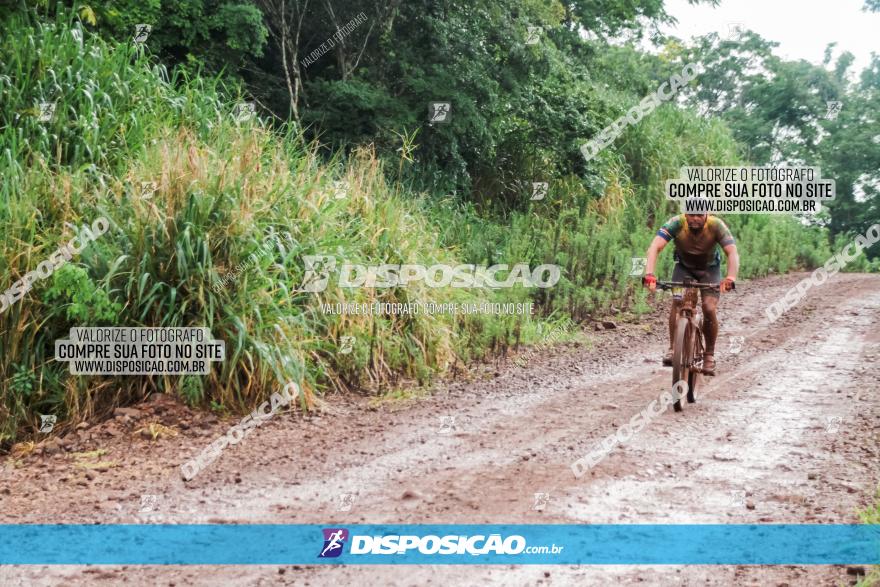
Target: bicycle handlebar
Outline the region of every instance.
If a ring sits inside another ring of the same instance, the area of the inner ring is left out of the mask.
[[[656,285],[658,289],[671,289],[676,287],[681,288],[720,288],[720,283],[705,283],[690,281],[681,282],[663,281],[657,281]],[[735,290],[735,283],[731,283],[731,290]]]

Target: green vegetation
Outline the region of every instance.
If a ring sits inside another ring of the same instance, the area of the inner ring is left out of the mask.
[[[137,48],[109,45],[94,36],[82,47],[71,32],[79,29],[46,24],[19,29],[33,52],[16,53],[16,39],[4,37],[2,78],[6,95],[2,141],[9,166],[3,190],[1,273],[16,281],[74,235],[73,229],[104,215],[112,228],[2,314],[3,437],[10,440],[22,425],[35,423],[37,414],[58,413],[73,421],[136,399],[152,388],[180,393],[192,403],[243,409],[268,395],[280,382],[292,379],[303,384],[305,405],[313,402],[317,388],[375,387],[403,376],[422,381],[458,360],[469,360],[519,341],[535,329],[527,319],[440,315],[396,318],[323,315],[311,294],[296,291],[303,280],[302,254],[333,254],[356,263],[396,262],[454,262],[454,250],[439,245],[439,237],[414,204],[386,182],[382,163],[368,150],[360,150],[343,163],[321,161],[296,133],[272,130],[257,121],[238,123],[231,114],[235,99],[222,96],[217,80],[170,78]],[[206,326],[226,342],[227,360],[208,377],[70,377],[65,364],[52,361],[55,339],[65,338],[71,327],[96,325]],[[321,302],[478,301],[484,297],[465,290],[410,288],[387,290],[329,290]],[[269,240],[275,247],[230,283],[218,289],[211,287]],[[58,97],[53,120],[40,123],[35,105],[44,96]],[[352,354],[335,352],[341,334],[357,337]],[[157,191],[148,198],[141,197],[141,182],[156,181]],[[345,198],[335,198],[334,180],[346,181]],[[511,294],[526,300],[527,291]]]
[[[671,41],[659,56],[580,37],[582,26],[602,35],[642,33],[639,19],[667,19],[659,0],[632,3],[523,1],[431,2],[329,2],[300,14],[301,2],[290,0],[283,16],[275,3],[182,2],[164,7],[117,1],[16,7],[0,18],[0,221],[0,274],[6,289],[100,216],[110,220],[111,229],[0,315],[0,443],[32,431],[42,413],[73,423],[161,389],[218,412],[248,410],[290,378],[302,384],[304,409],[329,390],[385,390],[401,381],[423,383],[456,365],[540,339],[549,328],[617,308],[644,311],[645,293],[629,275],[631,257],[641,257],[658,225],[676,211],[662,195],[663,181],[683,166],[745,162],[736,124],[669,103],[657,109],[587,165],[578,147],[680,69],[687,51]],[[53,361],[54,343],[73,326],[205,326],[226,342],[227,360],[207,377],[71,377],[66,364]],[[352,263],[557,264],[563,267],[561,283],[550,290],[403,287],[347,290],[333,286],[319,296],[299,291],[304,276],[303,255],[332,255]],[[831,230],[785,217],[728,217],[741,249],[743,278],[821,264],[866,220],[852,205]],[[537,316],[344,316],[324,314],[317,302],[485,301],[536,303]],[[371,19],[306,69],[300,61],[363,9]],[[450,124],[427,124],[427,103],[439,99],[453,103]],[[260,118],[237,120],[232,111],[242,100],[255,100]],[[155,28],[145,45],[130,43],[134,25],[145,21]],[[547,198],[530,201],[532,181],[550,182]],[[876,79],[864,78],[864,104],[875,98]],[[527,26],[544,27],[538,43],[525,44]],[[341,336],[356,337],[350,354],[338,352]],[[55,103],[54,116],[40,120],[42,103]],[[142,185],[155,181],[157,191],[143,198]],[[669,272],[672,258],[665,255],[659,271]],[[877,200],[868,190],[865,210]],[[869,267],[864,258],[848,270]],[[217,288],[238,267],[247,267]]]

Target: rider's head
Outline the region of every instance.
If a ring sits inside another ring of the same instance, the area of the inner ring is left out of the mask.
[[[688,227],[691,231],[698,231],[702,230],[708,218],[708,214],[685,214],[686,220]]]

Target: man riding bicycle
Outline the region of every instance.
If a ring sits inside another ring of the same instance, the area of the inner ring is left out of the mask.
[[[647,251],[646,274],[642,281],[652,292],[656,290],[657,280],[653,273],[658,255],[670,240],[675,240],[674,267],[672,277],[674,282],[691,281],[706,283],[720,283],[718,288],[701,287],[701,297],[703,316],[703,330],[705,334],[705,349],[702,372],[707,375],[715,375],[714,350],[719,327],[717,316],[717,306],[720,293],[733,289],[739,265],[739,258],[734,238],[725,223],[719,218],[706,214],[682,214],[669,219],[658,231]],[[673,302],[669,318],[670,347],[663,359],[663,365],[672,365],[673,343],[676,320],[682,301],[682,293],[674,291]],[[721,281],[721,258],[716,246],[721,245],[727,258],[727,276]]]

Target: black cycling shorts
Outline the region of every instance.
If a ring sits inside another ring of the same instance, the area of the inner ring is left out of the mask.
[[[706,283],[720,283],[721,279],[721,265],[716,265],[710,266],[702,270],[686,268],[679,262],[674,265],[672,276],[672,281],[677,282],[682,282],[686,280],[691,280]],[[710,288],[706,287],[701,289],[701,297],[720,297],[720,287]],[[676,299],[682,299],[683,293],[683,289],[679,288],[673,288],[673,297]]]

